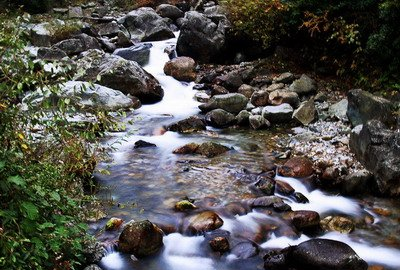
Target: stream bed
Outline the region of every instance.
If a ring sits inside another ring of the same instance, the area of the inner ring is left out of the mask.
[[[157,104],[143,106],[126,117],[127,129],[123,132],[110,134],[107,144],[113,145],[114,149],[110,154],[112,161],[98,165],[110,171],[110,175],[95,175],[101,188],[97,196],[105,201],[107,217],[89,225],[92,233],[98,236],[99,240],[104,242],[117,240],[118,236],[115,232],[103,232],[104,225],[110,217],[117,217],[126,221],[147,219],[156,224],[161,224],[164,231],[171,227],[170,233],[164,236],[164,247],[158,255],[138,260],[128,255],[117,252],[110,246],[108,253],[100,263],[101,269],[112,270],[122,269],[143,270],[204,270],[263,269],[263,260],[259,255],[242,260],[233,254],[217,255],[210,250],[206,236],[191,236],[173,228],[179,228],[183,214],[173,210],[175,203],[184,198],[189,198],[202,203],[220,215],[224,222],[220,229],[229,232],[232,238],[238,241],[245,238],[257,244],[263,249],[283,248],[300,243],[314,237],[333,239],[347,243],[356,251],[358,255],[371,265],[381,265],[388,269],[400,269],[400,229],[398,225],[400,218],[400,203],[396,200],[369,197],[349,198],[314,189],[298,179],[276,176],[276,179],[286,182],[309,199],[309,203],[301,204],[288,197],[281,197],[294,210],[310,210],[317,211],[322,219],[329,215],[339,214],[347,216],[355,221],[356,228],[351,234],[341,234],[337,232],[322,233],[317,235],[294,234],[280,215],[274,215],[262,210],[253,210],[241,215],[232,214],[223,207],[231,203],[254,197],[247,183],[243,182],[240,176],[245,172],[260,172],[264,162],[264,154],[279,151],[282,146],[282,139],[288,132],[286,128],[258,131],[238,128],[219,129],[209,128],[205,131],[191,134],[181,134],[163,130],[166,125],[199,113],[198,103],[194,98],[193,83],[182,83],[163,73],[164,63],[169,60],[168,55],[163,52],[165,48],[176,43],[176,38],[166,41],[152,42],[149,64],[143,67],[159,81],[165,92],[163,100]],[[189,155],[175,155],[171,151],[190,142],[209,142],[216,142],[232,148],[228,153],[212,158]],[[155,144],[158,147],[134,148],[134,142],[141,140]],[[373,209],[390,209],[390,214],[385,215],[379,214]]]

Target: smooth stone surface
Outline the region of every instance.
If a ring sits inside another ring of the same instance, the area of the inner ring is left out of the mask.
[[[286,123],[291,121],[293,112],[293,109],[289,104],[285,103],[277,106],[265,106],[262,111],[262,116],[272,123]]]

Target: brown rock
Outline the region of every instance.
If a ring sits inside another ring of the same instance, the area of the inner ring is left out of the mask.
[[[183,56],[182,57],[178,57],[171,60],[166,63],[164,67],[164,73],[173,77],[178,80],[183,81],[194,81],[196,78],[195,68],[196,64],[194,60],[192,58]]]
[[[313,166],[313,164],[308,158],[304,157],[296,157],[289,159],[284,165],[279,168],[279,173],[284,176],[289,177],[295,177],[300,178],[307,177],[312,175],[314,171]]]
[[[238,90],[238,93],[242,94],[249,99],[250,99],[252,95],[256,90],[256,88],[250,85],[244,84],[240,86]]]
[[[289,104],[293,107],[297,107],[299,105],[300,101],[298,94],[294,92],[287,90],[283,89],[279,89],[274,91],[269,94],[269,103],[273,105],[280,105],[284,103],[288,103]]]
[[[298,211],[294,211],[290,213],[289,213],[288,217],[291,221],[294,226],[299,230],[302,230],[311,228],[319,226],[320,221],[320,217],[318,213],[314,211],[302,210]]]
[[[119,237],[118,247],[120,251],[125,253],[132,254],[137,257],[143,257],[148,256],[154,254],[159,251],[163,244],[163,232],[155,225],[147,220],[136,222],[131,222],[126,225],[123,230]]]
[[[284,195],[289,195],[293,194],[295,190],[294,189],[291,185],[283,181],[277,180],[276,181],[276,191],[281,194]]]
[[[269,93],[265,90],[258,90],[253,93],[250,100],[253,105],[258,107],[260,106],[264,106],[268,105],[269,101]]]
[[[230,250],[230,245],[228,239],[225,237],[216,237],[210,241],[209,242],[211,249],[216,252],[224,253]]]
[[[196,152],[196,151],[199,147],[199,145],[195,143],[190,143],[188,144],[187,144],[178,148],[173,151],[174,154],[192,154]]]
[[[223,224],[223,220],[214,212],[210,211],[206,211],[191,217],[189,220],[189,230],[194,234],[210,231],[220,228]]]
[[[205,142],[207,143],[203,143],[194,151],[198,154],[211,158],[224,153],[230,150],[231,149],[225,146],[212,142]]]
[[[333,216],[329,216],[325,218],[320,222],[322,228],[327,231],[336,231],[342,233],[347,234],[353,231],[355,227],[354,222],[350,219],[345,217],[337,216],[331,217]]]

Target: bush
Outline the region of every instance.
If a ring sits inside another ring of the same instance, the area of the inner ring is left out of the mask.
[[[68,67],[60,64],[54,68],[62,68],[58,74],[52,74],[44,71],[44,62],[31,59],[25,49],[26,34],[20,24],[30,22],[25,18],[20,17],[9,19],[0,17],[0,226],[0,269],[76,269],[85,261],[82,255],[83,245],[91,239],[86,233],[86,227],[83,223],[85,210],[82,206],[86,198],[83,192],[83,186],[88,183],[98,159],[95,145],[88,143],[98,136],[98,131],[105,126],[101,119],[108,120],[105,112],[96,112],[97,120],[89,127],[77,130],[68,120],[68,114],[75,110],[67,99],[60,99],[55,103],[49,100],[39,107],[28,104],[26,109],[21,104],[21,99],[26,92],[46,87],[56,95],[58,90],[57,84],[68,79]]]

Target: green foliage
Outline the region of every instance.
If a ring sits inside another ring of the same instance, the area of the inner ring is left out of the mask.
[[[57,73],[47,72],[44,67],[45,62],[30,58],[25,48],[27,35],[20,23],[28,23],[28,16],[9,19],[0,17],[0,269],[76,269],[84,260],[82,253],[84,243],[90,240],[86,233],[86,226],[82,223],[86,209],[82,206],[86,199],[82,187],[90,185],[92,173],[98,160],[97,148],[95,144],[90,144],[108,124],[112,124],[106,112],[93,112],[94,122],[90,125],[78,128],[67,119],[76,111],[68,99],[46,99],[39,107],[29,103],[22,107],[21,99],[27,92],[39,89],[48,89],[52,96],[57,96],[59,83],[64,82],[69,79],[70,67],[61,63],[54,63]]]
[[[225,0],[224,3],[227,8],[234,27],[234,31],[238,33],[244,33],[254,40],[261,40],[265,47],[278,44],[297,48],[310,64],[327,67],[337,71],[337,75],[348,74],[363,77],[359,74],[367,74],[373,78],[380,78],[376,81],[382,81],[383,76],[387,82],[399,81],[400,57],[399,51],[400,47],[400,29],[398,25],[400,18],[400,2],[396,0],[364,0],[360,1],[346,0],[333,1],[323,0],[269,0],[265,1],[257,0],[244,1]]]

